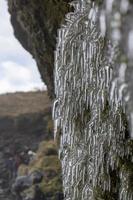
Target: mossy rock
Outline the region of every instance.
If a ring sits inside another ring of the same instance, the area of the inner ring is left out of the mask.
[[[29,167],[27,165],[23,164],[21,164],[18,169],[18,176],[22,176],[27,175],[29,171]]]
[[[48,142],[44,141],[40,143],[39,148],[37,152],[37,158],[40,158],[44,156],[56,155],[57,157],[58,152],[56,143],[54,141],[50,141]]]
[[[43,179],[41,183],[39,184],[38,185],[40,189],[43,193],[46,197],[47,196],[51,195],[51,198],[55,199],[54,198],[57,192],[62,193],[62,185],[61,170],[61,166],[60,162],[58,158],[57,150],[57,146],[55,142],[53,141],[44,141],[40,143],[35,159],[27,166],[23,165],[22,164],[19,168],[19,170],[18,174],[22,176],[23,175],[27,175],[27,170],[29,175],[30,174],[38,170],[43,173]],[[23,195],[32,196],[34,196],[35,191],[34,190],[34,185],[31,185],[33,186],[29,188],[23,192]]]

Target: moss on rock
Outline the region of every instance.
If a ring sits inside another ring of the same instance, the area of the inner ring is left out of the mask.
[[[61,169],[61,165],[59,159],[58,160],[57,146],[54,141],[44,141],[40,144],[35,158],[28,166],[22,165],[19,167],[18,174],[22,176],[23,175],[25,175],[33,173],[35,171],[41,171],[43,174],[43,179],[41,183],[39,184],[38,185],[40,189],[46,197],[47,196],[51,195],[51,199],[55,197],[56,193],[62,193],[62,188]],[[35,190],[34,184],[33,186],[23,192],[24,195],[30,196],[34,196]]]

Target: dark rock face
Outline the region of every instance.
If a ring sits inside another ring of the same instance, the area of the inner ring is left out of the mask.
[[[20,192],[21,192],[26,189],[30,187],[32,184],[32,179],[28,176],[19,176],[21,177],[17,177],[14,184],[12,186],[14,192],[15,190],[15,193]]]
[[[21,192],[26,189],[30,187],[34,184],[40,183],[41,182],[43,178],[43,174],[39,171],[35,171],[30,174],[26,176],[27,175],[23,176],[18,176],[15,181],[13,185],[12,186],[12,187],[15,192],[15,193],[20,192]]]
[[[37,184],[35,187],[35,194],[33,198],[33,199],[30,200],[39,200],[37,199],[42,200],[46,200],[46,198],[44,194],[42,192],[38,186]]]
[[[57,30],[64,19],[64,15],[71,9],[68,4],[71,0],[38,0],[40,1],[32,0],[8,0],[9,11],[11,15],[11,22],[13,26],[15,35],[25,49],[31,53],[35,59],[43,81],[44,81],[48,88],[48,91],[51,98],[54,98],[54,87],[53,74],[54,56],[54,52],[56,44],[56,38]]]

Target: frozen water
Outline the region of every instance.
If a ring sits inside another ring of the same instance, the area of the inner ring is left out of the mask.
[[[105,13],[106,12],[102,11],[100,17],[100,26],[101,30],[101,34],[104,38],[106,31],[106,22]]]
[[[128,40],[128,50],[129,52],[128,51],[129,57],[131,57],[132,59],[133,47],[133,31],[132,29],[129,33]]]
[[[127,63],[120,59],[120,45],[122,32],[121,31],[123,12],[123,0],[119,1],[107,0],[106,2],[107,10],[99,10],[97,5],[86,0],[72,2],[75,8],[74,13],[67,14],[66,19],[66,24],[59,30],[57,48],[55,54],[55,87],[56,99],[54,106],[54,115],[57,125],[56,129],[60,128],[62,132],[60,148],[60,157],[62,162],[63,176],[63,183],[65,196],[65,200],[96,200],[97,189],[104,193],[105,191],[112,192],[112,177],[111,173],[117,172],[121,183],[120,190],[117,192],[118,200],[132,200],[132,194],[128,191],[124,181],[127,177],[124,172],[119,170],[119,159],[124,159],[125,156],[129,157],[129,150],[125,151],[125,138],[126,140],[125,126],[126,116],[125,111],[125,107],[130,95],[127,92],[128,85],[125,78],[127,67]],[[110,25],[110,41],[106,34],[106,29]],[[107,19],[111,20],[107,27]],[[116,10],[112,9],[115,4]],[[102,18],[99,20],[99,15]],[[110,16],[106,16],[110,13]]]

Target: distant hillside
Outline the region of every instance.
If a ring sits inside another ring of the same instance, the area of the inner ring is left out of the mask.
[[[47,95],[46,91],[40,92],[42,91],[38,91],[36,92],[29,92],[25,93],[23,92],[0,95],[0,148],[4,149],[8,148],[13,150],[17,146],[23,146],[23,144],[30,147],[31,148],[37,148],[39,142],[45,139],[49,139],[53,138],[53,126],[51,112],[51,108],[52,104]]]
[[[0,116],[16,116],[28,113],[34,113],[43,112],[51,107],[51,102],[47,94],[47,91],[39,91],[35,92],[23,92],[4,94],[5,95],[0,95]]]

